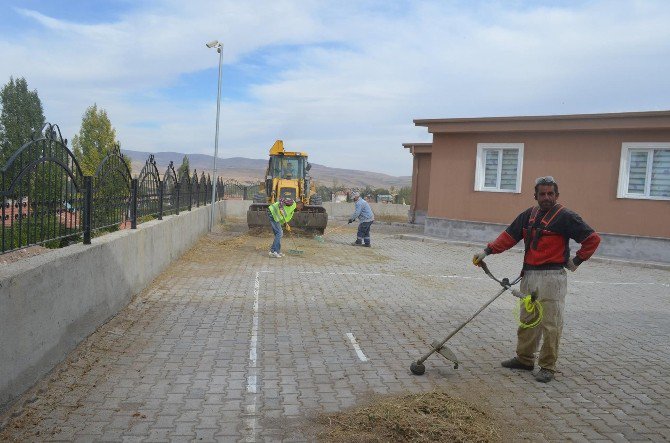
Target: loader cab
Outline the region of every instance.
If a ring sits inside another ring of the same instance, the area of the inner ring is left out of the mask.
[[[305,165],[306,161],[305,157],[291,156],[272,156],[270,159],[270,165],[269,169],[271,172],[271,178],[276,178],[293,180],[298,179],[303,179],[305,175]]]
[[[268,171],[265,182],[266,190],[266,195],[270,196],[273,195],[273,190],[277,191],[277,196],[285,197],[289,197],[294,199],[298,198],[297,193],[298,187],[304,186],[304,181],[306,177],[306,170],[310,169],[305,156],[285,155],[272,155],[269,160]]]

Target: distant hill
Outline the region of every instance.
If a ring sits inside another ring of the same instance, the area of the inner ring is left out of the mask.
[[[331,186],[335,183],[349,187],[364,187],[368,185],[374,188],[382,188],[411,186],[411,176],[392,176],[387,174],[365,171],[333,168],[313,163],[310,174],[318,184]],[[240,157],[217,159],[218,174],[222,176],[224,180],[233,179],[243,182],[257,182],[262,180],[268,161],[267,159],[252,159]],[[187,154],[191,171],[195,169],[199,172],[211,173],[213,165],[213,156],[201,154],[188,154],[173,152],[159,152],[153,154],[160,173],[164,173],[170,161],[174,162],[175,170],[181,165],[183,157]],[[123,149],[122,154],[131,159],[133,175],[139,174],[145,163],[151,153],[147,152],[127,150]]]

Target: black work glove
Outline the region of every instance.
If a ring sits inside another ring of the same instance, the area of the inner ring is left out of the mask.
[[[574,258],[570,258],[567,262],[565,266],[566,268],[572,272],[575,272],[577,269],[578,265],[579,264],[575,263]]]
[[[355,219],[351,218],[348,220],[348,224],[350,224],[354,222],[354,220]]]

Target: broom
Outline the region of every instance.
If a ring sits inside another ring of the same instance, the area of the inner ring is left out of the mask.
[[[285,252],[290,255],[303,255],[305,251],[297,249],[294,242],[292,236],[291,238],[291,246],[293,246],[293,249],[289,249]],[[281,211],[280,210],[280,215],[282,216],[282,220],[283,220],[285,225],[287,233],[291,233],[291,229],[287,222],[286,222],[284,217],[281,213]]]
[[[324,237],[334,232],[336,232],[346,227],[349,223],[349,222],[342,224],[328,231],[328,234],[317,235],[314,237],[319,243],[323,243],[325,241]]]

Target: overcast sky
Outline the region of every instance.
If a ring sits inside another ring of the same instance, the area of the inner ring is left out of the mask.
[[[25,77],[31,89],[37,89],[48,121],[59,124],[64,135],[70,139],[78,132],[84,110],[95,102],[108,113],[123,149],[213,154],[215,126],[218,55],[204,43],[218,38],[224,45],[219,157],[264,158],[275,139],[283,139],[288,149],[308,151],[311,161],[329,166],[411,175],[411,156],[400,146],[405,142],[424,142],[432,140],[425,128],[415,128],[412,119],[670,110],[670,1],[486,1],[252,0],[154,0],[0,0],[0,83],[5,85],[10,76]]]

